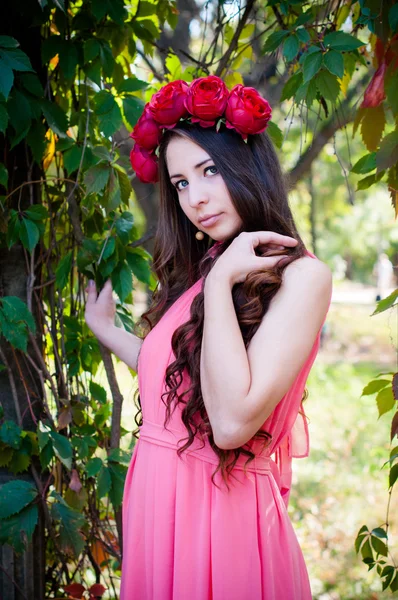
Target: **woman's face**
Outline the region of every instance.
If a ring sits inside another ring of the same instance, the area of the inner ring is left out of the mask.
[[[180,206],[189,220],[200,230],[207,234],[216,241],[223,241],[235,235],[241,226],[242,222],[231,200],[230,195],[224,181],[209,154],[200,146],[191,140],[180,136],[175,136],[169,142],[166,152],[166,160],[171,183],[176,188]],[[217,214],[217,218],[201,222],[202,218]]]

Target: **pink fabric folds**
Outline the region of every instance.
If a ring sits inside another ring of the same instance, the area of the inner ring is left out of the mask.
[[[263,428],[273,434],[272,447],[257,455],[244,472],[243,467],[247,457],[241,457],[233,471],[235,476],[229,480],[230,491],[226,489],[219,472],[215,476],[216,487],[210,479],[218,464],[218,459],[207,441],[196,440],[179,458],[175,449],[186,442],[187,432],[181,420],[181,410],[178,406],[164,429],[165,408],[160,395],[165,391],[164,376],[166,368],[174,359],[170,338],[177,327],[188,320],[192,301],[201,288],[203,280],[199,280],[178,299],[146,337],[140,352],[138,372],[143,421],[126,478],[123,502],[123,556],[121,590],[121,600],[311,600],[311,591],[305,562],[287,511],[291,482],[291,458],[307,456],[309,451],[308,430],[301,402],[306,380],[318,350],[320,332],[305,364],[293,385],[264,424]],[[186,375],[181,390],[190,384]]]

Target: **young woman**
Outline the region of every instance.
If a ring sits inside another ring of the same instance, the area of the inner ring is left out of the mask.
[[[318,351],[320,334],[331,301],[331,270],[306,249],[295,225],[277,157],[265,129],[272,113],[268,104],[254,89],[239,85],[229,92],[220,78],[209,76],[190,83],[172,81],[153,96],[131,136],[136,140],[130,161],[142,181],[159,181],[160,209],[152,264],[159,281],[148,310],[142,317],[143,332],[136,336],[115,327],[111,283],[107,282],[98,295],[94,285],[88,287],[86,322],[100,340],[138,373],[142,423],[125,484],[123,507],[123,554],[121,600],[310,600],[311,592],[305,562],[287,511],[293,457],[308,456],[308,433],[302,405],[307,377]]]

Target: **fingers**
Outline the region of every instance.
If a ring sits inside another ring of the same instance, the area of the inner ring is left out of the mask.
[[[277,233],[272,231],[259,231],[257,232],[253,232],[254,240],[255,245],[266,244],[272,243],[286,247],[287,246],[291,247],[295,246],[299,242],[295,238]]]
[[[94,280],[89,280],[88,284],[85,290],[87,293],[87,304],[93,304],[95,303],[97,298],[97,294],[96,285]]]
[[[98,298],[101,302],[103,300],[108,301],[109,299],[114,297],[112,296],[113,290],[111,280],[112,279],[107,279],[100,293],[99,294]]]

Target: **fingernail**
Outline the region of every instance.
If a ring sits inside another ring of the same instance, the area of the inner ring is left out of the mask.
[[[91,287],[94,285],[94,280],[90,279],[88,282],[88,286]]]

